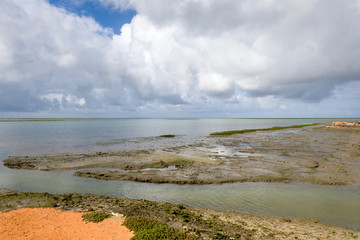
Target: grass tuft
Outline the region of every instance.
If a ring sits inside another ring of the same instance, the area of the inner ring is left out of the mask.
[[[160,135],[159,137],[167,138],[171,138],[175,137],[175,135],[169,134],[165,135]]]
[[[137,216],[129,217],[125,218],[124,226],[131,230],[135,232],[135,236],[131,240],[150,240],[157,239],[161,240],[162,239],[173,240],[180,239],[189,240],[193,240],[198,239],[194,236],[183,233],[179,231],[174,228],[170,227],[166,224],[148,218]]]
[[[211,133],[210,135],[214,136],[225,135],[229,135],[246,133],[250,132],[261,131],[268,131],[285,129],[292,128],[301,128],[307,126],[312,126],[320,124],[318,123],[315,123],[311,124],[306,124],[287,126],[284,127],[276,126],[270,128],[256,129],[250,129],[238,130],[219,132]]]
[[[82,217],[84,221],[97,223],[102,221],[105,220],[105,219],[110,217],[110,215],[106,213],[102,212],[92,212],[90,213],[89,213],[82,215]]]

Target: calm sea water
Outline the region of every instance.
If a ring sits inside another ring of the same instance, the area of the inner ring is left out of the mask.
[[[108,181],[75,177],[71,171],[48,172],[25,170],[11,170],[0,164],[0,187],[28,191],[58,193],[67,193],[71,192],[103,194],[112,196],[163,201],[187,204],[192,206],[219,209],[223,209],[267,215],[288,216],[299,216],[314,217],[328,223],[352,229],[360,230],[360,186],[315,186],[308,184],[254,183],[238,183],[215,185],[204,185],[200,186],[186,185],[138,183],[125,181]],[[38,122],[0,122],[0,160],[10,155],[71,152],[80,152],[93,151],[106,148],[115,150],[121,145],[131,147],[131,143],[153,144],[158,147],[165,143],[160,141],[194,141],[208,135],[211,132],[252,128],[263,128],[275,126],[285,126],[304,123],[345,121],[349,119],[198,119],[178,120],[156,119],[83,119],[77,120]],[[154,141],[155,137],[163,134],[173,134],[180,135],[177,139]]]

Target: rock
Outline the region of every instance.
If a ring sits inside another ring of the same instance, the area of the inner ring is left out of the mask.
[[[0,196],[5,195],[9,195],[19,193],[19,191],[9,189],[5,188],[0,188]]]
[[[354,121],[352,122],[333,122],[331,126],[328,127],[335,128],[360,128],[360,122],[358,121]]]
[[[45,166],[40,166],[39,165],[38,170],[44,171],[48,171],[51,169],[49,167]]]

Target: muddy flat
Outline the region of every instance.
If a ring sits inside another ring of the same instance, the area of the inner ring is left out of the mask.
[[[300,182],[329,185],[347,185],[360,184],[360,130],[351,128],[330,128],[325,124],[300,128],[266,131],[259,131],[223,136],[208,136],[194,144],[179,144],[172,146],[134,151],[134,150],[114,152],[100,152],[89,154],[75,154],[69,153],[57,155],[35,156],[13,156],[4,160],[5,167],[18,168],[50,171],[59,170],[78,170],[74,174],[78,176],[109,180],[129,180],[142,182],[188,184],[205,184],[235,182]]]

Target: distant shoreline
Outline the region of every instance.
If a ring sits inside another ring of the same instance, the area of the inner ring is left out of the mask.
[[[0,118],[0,122],[15,122],[36,121],[56,121],[77,120],[112,120],[112,119],[116,120],[116,119],[120,120],[125,119],[123,120],[132,119],[152,119],[157,120],[155,119],[168,120],[191,120],[212,119],[227,119],[231,120],[242,119],[320,119],[324,120],[329,119],[333,120],[336,119],[342,120],[346,119],[351,120],[360,120],[360,117],[344,118],[339,118],[337,117],[333,118],[329,117],[323,118],[313,118],[307,117],[303,118],[303,117],[298,118],[294,117],[290,118],[262,118],[256,117],[252,118],[247,117],[241,118],[220,118],[216,117],[200,118],[196,118],[191,117],[187,118],[154,118],[139,117],[131,118],[111,117],[107,118],[101,117],[86,118],[80,117],[73,117],[65,118],[59,117],[49,118],[43,117],[45,118]]]

